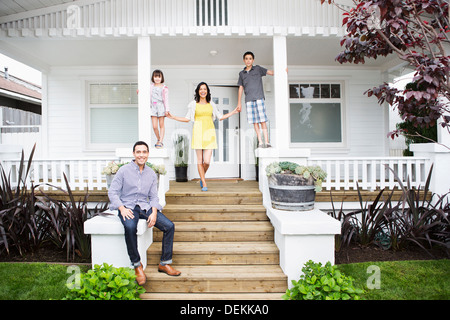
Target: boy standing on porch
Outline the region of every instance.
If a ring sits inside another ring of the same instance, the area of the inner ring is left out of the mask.
[[[238,84],[239,86],[237,111],[241,111],[241,103],[242,93],[245,92],[245,99],[248,123],[253,124],[258,140],[258,147],[266,148],[271,147],[268,137],[267,123],[268,119],[265,108],[265,99],[262,81],[262,77],[268,75],[274,75],[273,70],[268,70],[258,65],[253,66],[254,60],[254,54],[248,50],[243,56],[245,67],[239,74]],[[264,143],[261,136],[260,126],[264,137]]]

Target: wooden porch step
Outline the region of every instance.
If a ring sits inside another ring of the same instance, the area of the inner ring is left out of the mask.
[[[250,221],[267,221],[268,219],[265,208],[262,204],[248,205],[230,205],[222,206],[201,204],[201,205],[168,204],[164,207],[163,211],[166,216],[173,221]]]
[[[266,210],[262,204],[262,196],[257,183],[253,181],[232,181],[208,180],[208,192],[202,192],[197,181],[182,183],[170,182],[170,188],[166,195],[166,205],[163,210],[164,214],[175,223],[175,232],[173,248],[173,266],[182,272],[181,277],[172,277],[156,271],[161,255],[162,232],[154,228],[154,241],[147,252],[148,263],[145,271],[147,275],[146,292],[140,298],[152,300],[170,299],[195,300],[231,299],[232,300],[280,299],[287,289],[287,279],[279,265],[279,251],[274,242],[274,229],[266,214]]]
[[[273,241],[267,241],[265,242],[178,242],[174,242],[173,248],[174,266],[179,265],[251,265],[249,264],[257,265],[268,264],[279,265],[279,250]],[[161,242],[154,242],[147,252],[148,263],[151,265],[158,265],[161,254]]]
[[[201,191],[200,185],[198,181],[190,181],[183,183],[177,183],[171,180],[169,190],[166,194],[166,204],[183,205],[218,205],[222,206],[237,205],[262,205],[262,195],[259,189],[258,183],[255,181],[247,181],[231,180],[227,181],[221,180],[207,180],[208,192]]]
[[[145,293],[140,295],[141,300],[237,300],[241,301],[250,300],[282,300],[283,291],[282,293],[277,292],[275,293]]]
[[[264,241],[273,240],[274,232],[273,227],[269,221],[255,221],[233,222],[228,221],[224,222],[175,222],[175,229],[174,242],[187,241]],[[154,241],[161,241],[163,233],[155,227],[154,232]]]
[[[287,278],[278,265],[256,265],[244,266],[240,265],[236,266],[232,265],[218,266],[184,266],[180,265],[176,268],[183,273],[177,277],[172,277],[157,271],[157,267],[147,267],[145,271],[147,277],[147,281],[144,285],[146,292],[171,293],[187,292],[192,293],[217,293],[224,292],[233,293],[250,292],[254,293],[275,292],[281,295],[285,292],[286,288]]]
[[[254,205],[262,203],[262,194],[247,194],[243,195],[237,193],[224,195],[219,192],[214,193],[209,191],[202,194],[198,193],[186,194],[187,195],[176,194],[172,194],[166,193],[166,202],[172,204],[183,205],[187,206],[192,205],[219,205],[223,206],[228,205]]]

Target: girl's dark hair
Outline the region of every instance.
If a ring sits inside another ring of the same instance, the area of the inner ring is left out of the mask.
[[[158,69],[153,71],[151,80],[154,84],[154,77],[158,75],[159,76],[161,77],[161,83],[164,83],[164,76],[162,71]]]
[[[195,90],[195,101],[198,102],[200,101],[200,97],[199,92],[200,88],[202,85],[206,85],[207,90],[206,101],[209,103],[211,99],[211,95],[209,87],[206,82],[202,82],[198,84],[196,89]]]

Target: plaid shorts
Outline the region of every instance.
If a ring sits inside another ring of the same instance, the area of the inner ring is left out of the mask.
[[[247,117],[248,123],[252,124],[253,123],[258,123],[267,122],[268,118],[266,114],[264,99],[259,100],[246,102]]]

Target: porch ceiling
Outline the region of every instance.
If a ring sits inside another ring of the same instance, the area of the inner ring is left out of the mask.
[[[31,39],[11,38],[2,40],[2,53],[17,59],[38,69],[43,69],[55,66],[137,66],[137,38],[119,39],[111,39],[95,38],[79,40],[75,39]],[[152,65],[242,65],[242,53],[249,50],[255,52],[255,63],[267,66],[273,65],[272,38],[268,37],[253,38],[233,37],[175,37],[171,38],[163,37],[153,37],[151,42],[152,60]],[[338,37],[323,37],[319,38],[301,37],[287,37],[288,66],[341,66],[334,59],[341,50]],[[363,67],[371,67],[384,69],[393,63],[393,57],[374,60],[368,60]],[[210,55],[211,51],[217,51],[216,56]],[[347,67],[351,65],[343,65]]]
[[[0,16],[5,16],[9,15],[28,11],[38,9],[40,9],[56,5],[73,2],[75,0],[48,0],[44,1],[28,0],[2,0],[0,3]]]

